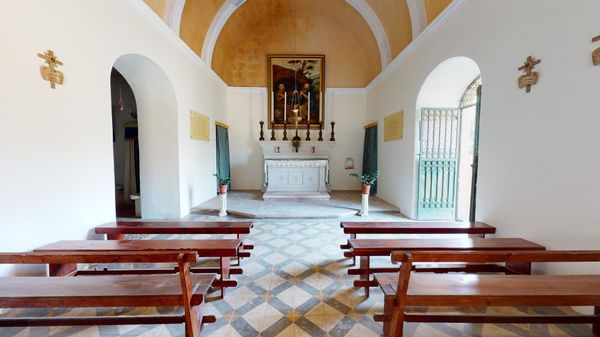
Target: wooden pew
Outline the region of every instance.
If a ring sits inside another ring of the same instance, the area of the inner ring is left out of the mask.
[[[218,257],[220,261],[220,268],[191,268],[192,273],[217,273],[221,276],[213,282],[213,286],[221,288],[221,296],[224,297],[226,287],[237,287],[237,281],[229,278],[231,274],[242,274],[243,270],[239,268],[232,268],[230,263],[231,257],[236,257],[242,241],[237,239],[214,239],[210,240],[93,240],[82,240],[60,241],[33,250],[37,252],[112,252],[145,251],[149,252],[172,251],[194,251],[201,257]],[[174,273],[173,269],[100,270],[77,270],[77,266],[72,264],[49,264],[50,275],[55,276],[93,274],[143,274]]]
[[[349,234],[351,239],[357,239],[357,234],[466,234],[483,237],[496,233],[496,228],[485,223],[481,222],[341,222],[340,226],[345,234]],[[346,250],[350,249],[349,243],[340,245],[341,249]],[[353,266],[355,262],[355,258],[353,258]]]
[[[90,307],[141,307],[180,306],[184,308],[184,314],[168,315],[67,317],[0,317],[0,327],[117,325],[136,324],[170,324],[185,323],[186,337],[199,337],[203,324],[215,322],[215,317],[202,315],[202,304],[209,287],[215,278],[215,274],[190,275],[190,265],[197,261],[195,252],[171,251],[163,252],[71,253],[67,252],[47,253],[0,253],[0,264],[57,264],[80,263],[157,263],[174,262],[178,263],[177,274],[169,275],[150,275],[143,277],[124,275],[78,277],[0,277],[0,308],[67,308]]]
[[[592,324],[594,334],[600,337],[600,275],[505,275],[417,274],[411,273],[413,263],[420,262],[510,263],[563,262],[600,262],[600,251],[533,251],[511,252],[492,251],[488,252],[410,252],[396,252],[392,253],[392,261],[402,263],[399,273],[385,273],[374,275],[385,295],[384,315],[375,315],[374,320],[384,322],[384,335],[391,337],[402,337],[404,322],[509,323],[533,323]],[[494,306],[594,306],[594,315],[569,316],[561,315],[533,315],[510,316],[487,314],[471,314],[407,313],[405,308],[411,306],[477,307]]]
[[[223,234],[236,235],[238,240],[243,240],[249,233],[254,224],[251,222],[212,222],[190,221],[119,221],[105,224],[95,228],[95,234],[106,234],[107,240],[124,240],[126,234],[137,234],[141,235],[148,234],[171,234],[184,235],[207,234]],[[253,245],[244,245],[242,241],[238,254],[238,258],[250,257],[250,252],[245,251],[254,249]]]
[[[354,282],[355,287],[364,287],[366,296],[369,297],[369,287],[377,286],[376,281],[369,278],[372,273],[397,271],[399,268],[371,268],[370,263],[371,256],[388,256],[394,251],[400,251],[411,252],[415,251],[474,250],[502,250],[507,251],[530,250],[544,250],[544,246],[519,238],[434,238],[430,239],[359,239],[349,240],[351,251],[345,253],[345,257],[359,257],[360,261],[359,268],[347,270],[349,275],[359,275],[361,279]],[[422,268],[418,271],[428,271],[443,272],[458,271],[477,272],[488,271],[492,272],[503,271],[492,266],[472,265],[450,267]],[[506,267],[508,272],[529,274],[531,270],[530,264],[524,263],[511,263]]]

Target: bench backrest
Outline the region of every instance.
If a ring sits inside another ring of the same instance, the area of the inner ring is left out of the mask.
[[[0,253],[0,264],[62,264],[85,263],[170,263],[177,262],[181,259],[184,262],[192,263],[196,262],[196,252],[190,252],[164,251],[159,252],[137,251],[128,251],[126,252],[30,252]]]
[[[543,251],[517,251],[513,252],[501,251],[418,251],[409,253],[403,252],[394,252],[391,254],[393,262],[405,262],[409,260],[412,262],[454,262],[477,263],[526,262],[600,262],[600,250],[588,250],[576,251],[568,250],[562,251],[558,250],[554,251]]]

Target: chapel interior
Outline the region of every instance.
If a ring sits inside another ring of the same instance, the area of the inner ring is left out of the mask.
[[[0,99],[0,337],[254,337],[403,337],[600,337],[600,224],[597,219],[600,163],[600,4],[599,0],[8,0],[0,3],[0,57],[3,66]]]

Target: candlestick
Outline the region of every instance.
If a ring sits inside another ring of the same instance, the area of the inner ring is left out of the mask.
[[[307,132],[306,141],[310,141],[311,140],[310,137],[310,121],[308,121],[307,124]]]
[[[307,119],[310,123],[310,104],[311,106],[310,102],[311,104],[310,96],[310,92],[308,92],[308,108]]]
[[[287,114],[287,92],[284,92],[284,123],[288,122],[287,121],[286,112]]]
[[[288,140],[287,135],[287,123],[284,123],[283,130],[283,140],[286,141]]]
[[[274,141],[276,140],[275,135],[275,127],[273,124],[271,135],[271,139],[269,140]]]
[[[261,121],[259,122],[260,126],[260,136],[259,141],[264,141],[264,133],[263,131],[264,121]]]
[[[323,141],[323,136],[322,138],[323,132],[323,123],[319,123],[319,134],[318,141]]]
[[[335,122],[333,121],[332,120],[331,125],[332,128],[330,141],[335,141],[335,135],[334,128]]]

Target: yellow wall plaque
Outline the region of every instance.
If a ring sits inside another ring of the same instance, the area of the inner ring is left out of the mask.
[[[209,136],[210,132],[209,127],[209,117],[199,113],[191,111],[190,114],[190,131],[191,139],[205,141],[209,141]]]
[[[403,139],[404,115],[404,110],[399,112],[395,113],[385,117],[384,120],[384,140],[385,142]]]

